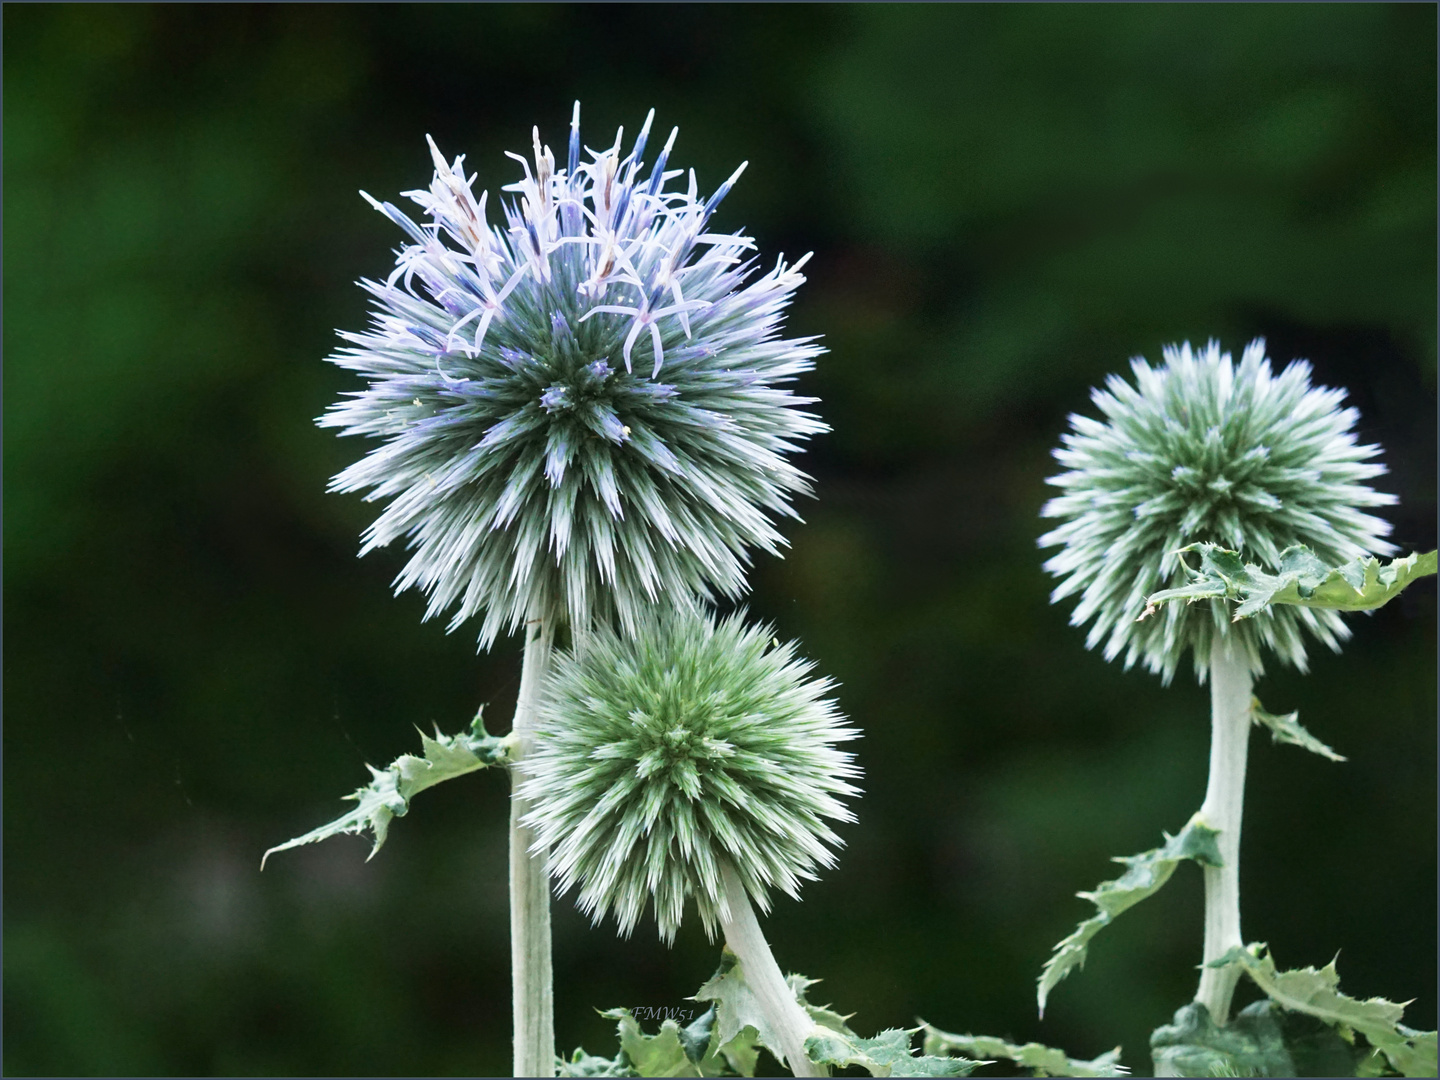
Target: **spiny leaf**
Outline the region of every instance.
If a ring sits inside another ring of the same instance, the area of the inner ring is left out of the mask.
[[[999,1038],[948,1033],[921,1021],[925,1033],[923,1048],[926,1055],[960,1054],[971,1058],[1008,1059],[1025,1068],[1032,1069],[1034,1076],[1074,1077],[1128,1076],[1129,1069],[1119,1064],[1120,1046],[1088,1062],[1069,1058],[1064,1051],[1033,1042],[1017,1046]]]
[[[1178,553],[1199,552],[1201,563],[1198,571],[1181,561],[1192,582],[1180,588],[1160,591],[1149,596],[1138,622],[1155,613],[1160,604],[1181,600],[1191,603],[1203,599],[1219,598],[1238,603],[1232,619],[1239,622],[1279,603],[1345,611],[1370,610],[1384,605],[1414,580],[1437,573],[1437,552],[1411,554],[1382,565],[1378,557],[1361,557],[1339,567],[1329,567],[1304,545],[1292,545],[1280,554],[1277,574],[1272,575],[1253,564],[1246,564],[1238,553],[1204,541],[1178,549]]]
[[[697,1063],[701,1062],[709,1052],[713,1039],[716,1015],[713,1007],[678,1032],[682,1048],[688,1059]]]
[[[1097,914],[1079,924],[1074,932],[1057,944],[1038,981],[1037,998],[1041,1017],[1050,991],[1075,968],[1083,966],[1090,940],[1117,916],[1159,890],[1167,882],[1180,860],[1192,859],[1204,865],[1219,866],[1221,861],[1217,840],[1218,832],[1201,822],[1197,813],[1175,837],[1166,836],[1166,843],[1161,847],[1133,856],[1114,858],[1128,867],[1119,879],[1101,883],[1093,892],[1077,893],[1082,898],[1091,900],[1099,910]]]
[[[738,957],[727,946],[722,948],[721,963],[715,974],[693,996],[694,1001],[714,1001],[715,1022],[710,1057],[719,1057],[735,1074],[753,1077],[761,1046],[769,1050],[778,1062],[782,1057],[777,1036],[745,979]],[[804,1000],[804,989],[816,982],[794,974],[787,976],[787,982],[797,993],[797,1000],[819,1024],[827,1024],[827,1017],[835,1017],[843,1024],[843,1019],[825,1009],[811,1006]],[[704,1075],[720,1075],[708,1072]]]
[[[696,1062],[687,1054],[685,1045],[681,1039],[681,1029],[673,1019],[665,1019],[657,1035],[645,1035],[629,1009],[612,1009],[601,1014],[605,1017],[618,1020],[620,1048],[637,1075],[647,1077],[700,1077],[701,1073]],[[707,1029],[706,1043],[710,1034]]]
[[[605,1059],[576,1048],[570,1059],[557,1058],[557,1076],[719,1077],[724,1076],[753,1076],[757,1051],[754,1046],[753,1029],[746,1028],[729,1044],[720,1046],[715,1031],[716,1012],[713,1007],[682,1029],[673,1019],[666,1019],[656,1035],[645,1034],[630,1009],[618,1008],[601,1012],[601,1016],[616,1020],[620,1049],[615,1058]]]
[[[1257,698],[1252,698],[1251,710],[1253,722],[1267,727],[1271,732],[1273,741],[1296,745],[1333,761],[1343,762],[1347,759],[1310,734],[1298,721],[1298,712],[1281,715],[1275,715],[1267,713]]]
[[[452,736],[441,735],[437,727],[434,739],[420,731],[424,756],[402,755],[383,771],[367,765],[372,775],[372,783],[344,798],[358,802],[357,807],[334,821],[266,851],[262,859],[262,869],[271,854],[344,834],[360,834],[368,829],[375,838],[369,860],[384,844],[391,819],[408,813],[409,801],[418,793],[441,782],[490,766],[509,764],[515,745],[514,736],[494,737],[486,733],[481,712],[477,712],[469,731]]]
[[[818,1025],[837,1031],[848,1031],[847,1022],[853,1014],[840,1015],[829,1006],[814,1005],[808,1001],[808,989],[822,981],[817,979],[809,979],[802,975],[792,973],[786,976],[787,983],[795,994],[798,1002]]]
[[[727,946],[722,949],[721,963],[717,971],[693,996],[693,1000],[714,1002],[717,1017],[716,1036],[722,1045],[732,1043],[747,1027],[756,1031],[756,1041],[776,1055],[778,1061],[782,1055],[778,1037],[745,978],[737,956]]]
[[[746,1025],[730,1041],[718,1044],[702,1063],[702,1071],[706,1076],[731,1075],[754,1077],[760,1049],[756,1028]],[[725,1067],[720,1067],[716,1062],[717,1055],[723,1062]]]
[[[605,1059],[589,1054],[582,1049],[577,1047],[570,1059],[556,1056],[556,1075],[562,1077],[634,1077],[639,1075],[629,1063],[623,1052],[614,1059]]]
[[[828,1006],[816,1006],[807,1000],[807,990],[819,981],[791,973],[787,978],[787,983],[818,1028],[806,1043],[806,1053],[814,1063],[839,1066],[847,1063],[862,1066],[876,1076],[948,1076],[967,1075],[979,1062],[962,1061],[957,1065],[955,1060],[930,1055],[928,1050],[918,1056],[911,1053],[910,1039],[914,1032],[890,1029],[871,1039],[863,1039],[847,1026],[849,1015],[843,1016]]]
[[[1156,1029],[1151,1038],[1152,1054],[1157,1074],[1182,1076],[1273,1077],[1356,1075],[1366,1053],[1316,1017],[1282,1009],[1271,1000],[1261,1000],[1245,1008],[1224,1027],[1215,1027],[1206,1007],[1192,1002],[1176,1012],[1173,1023]]]
[[[966,1076],[979,1062],[950,1058],[913,1055],[910,1046],[911,1032],[893,1028],[871,1039],[861,1038],[846,1025],[847,1018],[827,1006],[814,1006],[806,1000],[806,991],[818,981],[794,974],[787,976],[787,983],[817,1027],[805,1043],[805,1053],[813,1063],[838,1067],[857,1064],[876,1076]],[[715,1039],[719,1040],[721,1052],[733,1069],[745,1075],[753,1075],[757,1043],[766,1047],[779,1059],[778,1040],[747,983],[737,958],[728,947],[723,949],[720,970],[694,995],[695,1000],[714,1001],[717,1019]],[[755,1032],[746,1053],[745,1033]]]
[[[1172,1024],[1160,1026],[1151,1036],[1152,1057],[1157,1075],[1189,1076],[1278,1077],[1299,1075],[1285,1045],[1278,1015],[1270,1002],[1261,1000],[1244,1009],[1223,1027],[1217,1027],[1205,1006],[1195,1001],[1176,1011]]]
[[[1264,943],[1236,947],[1209,966],[1218,968],[1238,964],[1272,1001],[1284,1008],[1317,1017],[1344,1033],[1348,1030],[1360,1033],[1387,1058],[1391,1066],[1405,1076],[1435,1076],[1437,1072],[1437,1037],[1435,1032],[1417,1031],[1399,1023],[1405,1006],[1378,997],[1363,1001],[1346,996],[1338,990],[1339,977],[1333,960],[1322,969],[1308,968],[1279,972]]]
[[[948,1077],[969,1075],[977,1066],[989,1063],[960,1057],[935,1056],[929,1054],[913,1055],[910,1044],[915,1029],[889,1029],[872,1038],[863,1038],[848,1029],[841,1031],[827,1029],[812,1035],[805,1043],[806,1054],[813,1063],[835,1067],[858,1066],[865,1068],[872,1076]]]

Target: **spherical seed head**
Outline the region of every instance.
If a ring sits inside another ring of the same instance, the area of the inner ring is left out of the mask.
[[[529,777],[518,791],[533,807],[524,822],[537,832],[536,850],[547,849],[559,892],[579,883],[579,906],[598,923],[610,910],[627,937],[652,898],[660,936],[672,942],[688,896],[694,895],[703,924],[712,936],[722,907],[720,862],[727,859],[762,910],[768,910],[768,888],[776,887],[793,897],[818,866],[831,867],[839,840],[826,820],[854,820],[840,798],[857,794],[853,756],[834,745],[858,737],[826,695],[835,684],[806,676],[814,665],[797,658],[795,643],[779,644],[770,627],[745,627],[740,614],[718,621],[690,610],[644,619],[638,637],[627,640],[607,628],[589,636],[579,651],[559,658],[541,708],[534,744],[520,766]]]
[[[1064,522],[1040,538],[1041,547],[1062,546],[1044,567],[1062,580],[1051,601],[1079,594],[1071,625],[1091,624],[1086,647],[1103,644],[1106,660],[1124,652],[1126,668],[1141,660],[1168,683],[1187,647],[1202,682],[1215,635],[1231,635],[1255,672],[1261,671],[1260,646],[1268,646],[1283,661],[1305,670],[1304,630],[1335,650],[1350,633],[1335,611],[1281,605],[1242,623],[1233,623],[1222,600],[1164,605],[1160,613],[1136,623],[1148,594],[1186,582],[1176,549],[1198,540],[1217,543],[1273,568],[1284,548],[1302,542],[1333,566],[1366,554],[1391,554],[1390,525],[1362,509],[1395,503],[1394,496],[1376,492],[1363,482],[1385,472],[1377,446],[1356,444],[1356,409],[1341,407],[1344,391],[1311,385],[1309,364],[1298,359],[1274,376],[1261,339],[1248,345],[1237,367],[1214,340],[1198,354],[1188,343],[1164,349],[1165,364],[1154,370],[1140,357],[1132,361],[1134,386],[1116,374],[1091,395],[1104,420],[1074,415],[1055,457],[1068,470],[1048,481],[1065,492],[1047,503],[1041,515]]]
[[[524,174],[498,228],[487,223],[487,191],[476,201],[461,157],[448,164],[431,142],[435,171],[430,189],[406,193],[430,218],[418,225],[391,204],[371,202],[404,230],[408,237],[386,282],[361,281],[376,301],[372,325],[330,359],[367,377],[368,386],[332,407],[319,423],[384,442],[333,479],[331,489],[390,501],[366,533],[362,554],[404,536],[414,553],[396,581],[397,591],[415,585],[430,595],[427,618],[454,606],[451,629],[482,610],[481,645],[537,615],[580,625],[615,614],[629,627],[647,604],[741,593],[750,545],[775,554],[783,542],[769,515],[794,515],[789,496],[810,488],[786,455],[827,426],[799,407],[812,401],[784,388],[823,351],[811,338],[783,340],[779,329],[805,260],[758,275],[749,237],[708,231],[711,215],[739,173],[701,201],[692,170],[685,190],[665,190],[679,171],[665,171],[674,133],[649,171],[642,164],[649,118],[629,154],[622,156],[620,140],[581,163],[577,103],[564,170],[535,135],[534,172],[523,158]]]

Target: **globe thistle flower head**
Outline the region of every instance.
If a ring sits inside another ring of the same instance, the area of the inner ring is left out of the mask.
[[[1214,341],[1197,353],[1188,343],[1164,349],[1165,364],[1153,369],[1141,357],[1132,360],[1133,384],[1114,374],[1091,397],[1104,419],[1073,415],[1055,457],[1068,470],[1048,480],[1064,492],[1044,505],[1042,516],[1062,521],[1038,543],[1062,548],[1044,567],[1061,580],[1051,600],[1079,595],[1071,625],[1091,624],[1086,647],[1103,644],[1106,660],[1124,653],[1126,668],[1140,660],[1168,683],[1187,647],[1203,682],[1214,636],[1232,635],[1255,673],[1261,670],[1261,646],[1304,671],[1306,633],[1336,650],[1349,633],[1336,611],[1286,606],[1234,625],[1221,601],[1167,605],[1158,616],[1136,623],[1148,594],[1186,581],[1176,550],[1195,541],[1213,541],[1272,567],[1286,546],[1304,543],[1333,566],[1365,554],[1391,554],[1390,524],[1364,510],[1396,502],[1394,496],[1374,491],[1364,482],[1385,472],[1376,446],[1356,443],[1357,410],[1341,407],[1344,391],[1311,385],[1309,364],[1298,359],[1274,375],[1262,339],[1248,345],[1238,365]]]
[[[768,911],[770,887],[795,897],[802,880],[814,879],[816,866],[831,867],[840,840],[826,822],[854,820],[841,799],[858,793],[849,781],[860,774],[852,756],[835,744],[858,737],[828,697],[832,681],[807,677],[814,665],[797,658],[795,643],[779,644],[770,627],[746,627],[740,614],[717,621],[692,610],[647,617],[633,640],[605,628],[587,638],[579,650],[560,658],[545,694],[532,747],[520,766],[529,777],[518,790],[533,806],[524,823],[537,831],[536,851],[548,850],[558,892],[579,884],[578,905],[597,922],[613,910],[621,932],[628,937],[651,899],[661,938],[672,942],[689,896],[693,895],[708,935],[728,908],[721,885],[721,860],[727,860],[760,908]]]
[[[823,351],[812,338],[783,339],[779,330],[805,260],[758,273],[750,237],[710,230],[710,218],[740,172],[703,200],[692,169],[686,188],[667,187],[680,173],[667,169],[674,131],[649,170],[643,163],[651,119],[626,155],[620,141],[581,160],[577,103],[564,169],[534,133],[533,162],[511,154],[524,168],[496,225],[488,220],[488,191],[476,198],[460,157],[448,163],[431,141],[435,172],[429,188],[406,193],[429,218],[419,225],[393,205],[365,197],[407,234],[386,281],[361,281],[376,303],[368,331],[340,334],[349,343],[330,359],[369,380],[318,422],[383,442],[333,479],[330,488],[388,502],[365,534],[362,554],[404,537],[413,553],[395,583],[428,593],[427,618],[453,607],[451,629],[482,610],[481,645],[537,615],[580,625],[615,614],[629,627],[646,604],[741,593],[751,546],[776,554],[783,541],[771,517],[794,514],[789,497],[808,492],[808,478],[786,459],[806,437],[828,429],[787,386]]]

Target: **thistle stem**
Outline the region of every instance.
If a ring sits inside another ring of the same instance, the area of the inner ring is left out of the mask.
[[[554,1077],[555,1065],[549,876],[544,855],[529,854],[535,839],[533,831],[519,822],[531,807],[514,791],[524,778],[512,763],[509,833],[510,914],[512,966],[514,1067],[515,1077]],[[526,625],[526,636],[519,694],[512,730],[520,738],[514,761],[520,760],[529,749],[541,687],[551,662],[554,627],[545,620],[533,617]]]
[[[739,961],[747,984],[777,1036],[784,1063],[796,1077],[829,1076],[828,1069],[810,1061],[804,1050],[804,1044],[815,1025],[800,1005],[794,993],[784,978],[762,933],[745,889],[733,867],[722,859],[720,920],[727,944]]]
[[[1239,974],[1236,968],[1217,970],[1207,966],[1236,946],[1242,946],[1239,903],[1239,861],[1244,785],[1251,723],[1252,675],[1244,658],[1225,636],[1213,640],[1210,662],[1212,730],[1208,786],[1199,815],[1209,827],[1219,830],[1218,843],[1223,865],[1204,868],[1205,924],[1202,971],[1195,1000],[1206,1007],[1216,1025],[1225,1025]]]

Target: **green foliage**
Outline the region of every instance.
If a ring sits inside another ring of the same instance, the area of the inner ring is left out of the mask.
[[[806,1042],[806,1053],[814,1063],[836,1067],[861,1066],[873,1076],[945,1077],[967,1076],[977,1067],[988,1062],[959,1057],[938,1056],[925,1053],[915,1055],[911,1047],[911,1039],[917,1029],[888,1029],[873,1038],[862,1038],[849,1031],[824,1031],[811,1036]]]
[[[1285,1044],[1277,1010],[1266,1000],[1245,1008],[1223,1027],[1217,1027],[1205,1006],[1197,1002],[1188,1003],[1176,1012],[1173,1022],[1156,1029],[1151,1038],[1152,1056],[1157,1074],[1195,1077],[1234,1076],[1270,1077],[1299,1075]]]
[[[1038,981],[1037,999],[1041,1017],[1050,991],[1075,968],[1083,966],[1090,940],[1117,916],[1158,891],[1168,881],[1181,859],[1192,859],[1204,865],[1219,866],[1221,862],[1217,841],[1218,832],[1199,821],[1197,815],[1174,837],[1167,835],[1164,846],[1133,856],[1115,857],[1128,868],[1120,878],[1102,883],[1092,892],[1082,892],[1077,895],[1094,903],[1099,910],[1056,946]]]
[[[722,1045],[737,1039],[747,1028],[755,1032],[755,1043],[778,1053],[779,1041],[777,1035],[746,981],[737,956],[727,947],[722,949],[721,963],[716,972],[694,995],[694,1000],[715,1003],[717,1038]],[[753,1057],[749,1063],[753,1070]]]
[[[923,1052],[928,1055],[958,1054],[977,1059],[1009,1059],[1024,1068],[1031,1069],[1034,1076],[1095,1077],[1128,1075],[1128,1069],[1119,1064],[1120,1046],[1090,1061],[1072,1059],[1061,1050],[1035,1042],[1018,1045],[995,1037],[951,1034],[922,1022],[924,1035]]]
[[[1368,1052],[1329,1025],[1312,1016],[1283,1009],[1273,1001],[1263,999],[1245,1008],[1223,1027],[1216,1027],[1204,1005],[1193,1001],[1176,1012],[1173,1022],[1157,1029],[1150,1040],[1156,1073],[1183,1076],[1275,1077],[1340,1076],[1363,1075],[1360,1071]]]
[[[1400,1023],[1405,1006],[1378,997],[1362,1001],[1351,998],[1338,991],[1339,977],[1333,961],[1317,971],[1314,967],[1280,972],[1264,944],[1253,944],[1244,948],[1236,947],[1211,966],[1239,965],[1271,1000],[1283,1008],[1313,1016],[1336,1028],[1345,1037],[1352,1031],[1363,1035],[1402,1076],[1435,1076],[1437,1072],[1437,1033],[1414,1030]]]
[[[755,1046],[753,1029],[744,1029],[727,1043],[721,1043],[715,1026],[716,1011],[713,1007],[683,1028],[673,1019],[665,1019],[658,1034],[648,1035],[643,1031],[630,1009],[618,1008],[600,1014],[616,1021],[620,1050],[614,1059],[599,1058],[577,1048],[569,1059],[557,1058],[557,1074],[563,1076],[630,1076],[653,1077],[753,1076],[758,1051]]]
[[[813,1063],[836,1067],[861,1066],[874,1076],[966,1076],[981,1062],[933,1055],[927,1050],[916,1056],[910,1045],[914,1030],[889,1029],[872,1038],[861,1037],[847,1026],[848,1016],[842,1016],[828,1006],[817,1006],[808,1002],[806,991],[818,981],[792,974],[786,978],[797,999],[817,1026],[805,1043],[805,1052]],[[742,1075],[752,1075],[759,1045],[776,1052],[778,1039],[744,977],[743,969],[729,947],[723,949],[720,967],[695,995],[695,1001],[714,1001],[715,1043],[728,1064]]]
[[[1347,760],[1311,734],[1298,723],[1298,712],[1281,715],[1276,715],[1266,712],[1257,698],[1252,698],[1252,720],[1269,729],[1274,742],[1295,745],[1337,762],[1342,762]]]
[[[1245,563],[1238,553],[1210,543],[1197,543],[1178,549],[1179,554],[1198,551],[1202,563],[1197,571],[1182,559],[1181,563],[1191,580],[1188,585],[1154,593],[1147,598],[1140,620],[1154,614],[1162,604],[1183,599],[1187,604],[1206,599],[1221,599],[1238,603],[1232,621],[1247,619],[1276,604],[1345,611],[1370,610],[1385,605],[1414,580],[1437,573],[1437,552],[1414,553],[1382,565],[1377,557],[1362,557],[1332,568],[1302,544],[1292,545],[1279,555],[1277,573],[1272,575],[1253,564]]]
[[[338,819],[266,851],[262,859],[262,869],[271,854],[344,834],[360,834],[369,829],[375,838],[369,860],[384,844],[391,819],[408,813],[410,800],[421,791],[447,780],[491,766],[508,764],[515,744],[510,736],[490,736],[484,728],[482,711],[476,714],[469,731],[450,736],[441,734],[437,727],[434,739],[420,732],[424,756],[402,755],[383,771],[367,765],[372,775],[371,783],[344,798],[358,802],[358,806]]]
[[[628,1077],[638,1075],[622,1054],[613,1059],[608,1059],[589,1054],[581,1048],[577,1048],[569,1059],[557,1056],[556,1075],[564,1077]]]

